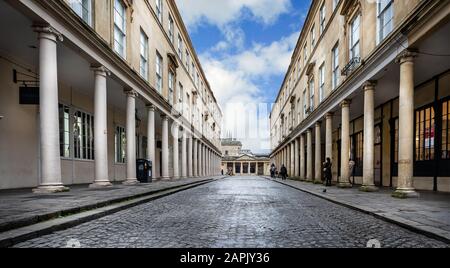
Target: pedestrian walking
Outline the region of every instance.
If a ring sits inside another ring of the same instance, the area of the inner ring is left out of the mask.
[[[270,171],[271,177],[271,178],[275,178],[275,173],[276,169],[275,164],[272,164],[271,167]]]
[[[354,181],[354,177],[355,166],[356,164],[354,160],[350,160],[349,163],[349,173],[350,175],[348,179],[349,179],[349,183],[353,185],[352,176]]]
[[[283,165],[282,164],[280,171],[280,173],[282,180],[286,180],[287,178],[287,170],[285,166]]]
[[[332,166],[331,159],[327,157],[326,162],[324,162],[324,168],[323,168],[325,180],[326,182],[326,186],[331,186],[332,184]]]

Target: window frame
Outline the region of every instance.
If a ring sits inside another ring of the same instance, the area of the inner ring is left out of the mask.
[[[71,120],[72,110],[70,106],[62,103],[58,103],[59,113],[59,130],[60,158],[71,158],[73,149],[72,148],[72,141],[71,143],[73,133],[72,128]]]
[[[114,41],[114,51],[120,56],[125,59],[127,58],[127,8],[123,0],[114,0],[114,8],[113,13],[114,11],[114,17],[113,21],[114,25],[114,35],[113,33]],[[116,14],[117,15],[122,19],[122,25],[119,25]],[[120,37],[123,42],[123,44],[120,43],[118,39],[118,34],[120,34]],[[118,5],[123,9],[119,10],[117,8]],[[120,14],[119,11],[123,11],[123,14]],[[120,47],[116,46],[119,45]]]
[[[378,0],[376,4],[377,4],[377,44],[378,44],[382,41],[393,31],[394,25],[394,21],[395,17],[394,14],[394,0]],[[384,21],[384,15],[388,12],[390,12],[391,16],[389,21],[386,24]],[[383,7],[385,8],[381,8],[382,2],[382,1],[388,1],[390,2]],[[390,29],[389,32],[384,32],[386,26],[387,26],[390,25]]]
[[[115,163],[118,164],[125,164],[126,162],[126,128],[120,125],[116,125],[115,128]],[[120,136],[120,141],[119,139]]]
[[[141,27],[140,34],[140,74],[147,82],[149,79],[149,39],[147,35],[143,29]],[[145,54],[143,56],[142,52],[143,53]]]
[[[325,63],[321,63],[323,64],[319,67],[319,103],[321,103],[322,102],[324,98],[325,82]]]
[[[338,87],[340,83],[339,60],[339,42],[333,47],[332,52],[332,90],[334,90]]]
[[[314,101],[315,95],[315,89],[314,78],[313,76],[309,79],[308,83],[308,87],[310,95],[309,96],[309,102],[310,106],[309,107],[311,113],[315,108],[315,99]]]
[[[170,70],[169,69],[168,76],[168,96],[167,98],[170,105],[174,105],[174,90],[175,78],[175,74]]]
[[[326,8],[325,1],[324,1],[321,6],[320,10],[319,11],[319,29],[320,31],[319,35],[322,35],[324,33],[326,25],[325,20],[326,22]]]
[[[155,0],[155,10],[159,23],[163,24],[163,11],[164,9],[163,4],[163,0]]]
[[[350,24],[349,45],[349,55],[350,60],[355,59],[353,58],[361,57],[361,14],[357,13],[351,21]],[[358,24],[357,29],[354,29],[354,23],[358,20]],[[355,35],[356,31],[358,34],[358,38],[356,42],[355,40]],[[356,53],[356,47],[358,53]]]
[[[437,126],[436,118],[437,114],[435,109],[434,102],[430,104],[425,105],[414,110],[414,141],[415,139],[414,148],[414,163],[420,163],[433,162],[437,160],[437,148],[436,144]],[[429,148],[426,147],[427,144],[425,136],[426,136],[426,122],[430,121],[429,128],[430,126],[429,134],[433,133],[433,141],[431,144],[431,139],[428,140]],[[430,119],[428,120],[426,117],[426,113],[429,108],[430,112]],[[417,117],[419,113],[421,117],[421,112],[423,112],[423,116],[424,120]],[[423,127],[423,141],[421,138],[421,127]],[[429,156],[426,155],[427,151],[425,150],[429,150]],[[423,151],[423,157],[419,154]],[[419,129],[417,128],[419,125]],[[419,152],[417,151],[419,148]],[[423,142],[423,144],[420,143]]]
[[[178,51],[178,55],[182,63],[183,61],[183,40],[181,35],[179,33],[178,36],[178,42],[177,47]]]
[[[73,0],[69,2],[69,4],[73,11],[86,23],[90,26],[92,27],[93,25],[93,1],[91,0]],[[88,2],[87,7],[87,9],[85,4],[83,3],[86,1]],[[87,19],[85,16],[84,12],[87,12]],[[81,8],[81,10],[80,10],[77,8]],[[79,12],[81,11],[81,15]]]
[[[174,40],[175,34],[175,26],[173,18],[171,14],[169,12],[168,19],[168,28],[169,38],[172,44],[174,44],[175,38]]]
[[[156,52],[156,58],[155,60],[156,64],[156,68],[155,72],[156,76],[155,86],[158,92],[161,94],[163,93],[163,62],[164,62],[161,54],[157,51]]]
[[[73,112],[71,115],[73,119],[72,124],[73,155],[73,159],[80,160],[84,160],[91,161],[95,160],[94,141],[94,118],[93,114],[89,113],[77,108],[73,108]],[[75,133],[76,128],[75,127],[76,124],[81,124],[80,132],[77,136]],[[80,138],[80,142],[76,142],[76,138]],[[78,119],[80,117],[81,123]]]

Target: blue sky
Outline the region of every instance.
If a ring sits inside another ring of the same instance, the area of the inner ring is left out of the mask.
[[[276,97],[291,59],[292,53],[311,2],[310,0],[176,0],[184,21],[187,27],[208,80],[224,114],[224,120],[222,128],[223,134],[232,133],[233,137],[240,139],[246,149],[250,149],[257,153],[266,153],[270,151],[268,115],[271,109],[270,105]]]

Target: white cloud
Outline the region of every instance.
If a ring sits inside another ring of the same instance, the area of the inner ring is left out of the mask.
[[[230,132],[243,142],[243,146],[256,152],[267,151],[269,147],[270,136],[268,120],[268,114],[272,99],[269,99],[261,82],[280,75],[284,75],[289,65],[292,53],[299,33],[295,32],[288,36],[267,45],[261,44],[255,44],[247,50],[239,52],[220,54],[214,53],[214,48],[209,52],[202,54],[200,58],[207,77],[217,99],[223,109],[224,119],[222,133],[226,134]]]
[[[287,69],[291,60],[292,52],[295,47],[299,33],[300,32],[293,32],[290,36],[282,38],[281,40],[274,42],[267,46],[264,46],[260,44],[255,44],[253,48],[238,55],[232,59],[239,68],[240,69],[252,76],[263,76],[283,74]]]
[[[224,38],[200,56],[203,69],[218,101],[223,109],[224,119],[222,131],[223,135],[232,132],[234,136],[242,141],[244,147],[250,149],[255,152],[268,151],[270,138],[268,119],[268,113],[272,101],[263,86],[264,82],[276,76],[284,75],[288,67],[299,33],[297,32],[269,44],[253,43],[250,48],[245,49],[245,33],[238,24],[244,20],[252,20],[265,26],[274,23],[280,15],[291,11],[291,0],[176,0],[186,26],[194,32],[201,23],[216,26]],[[267,108],[259,107],[260,103],[265,104]],[[255,106],[258,113],[254,112]]]
[[[245,15],[245,11],[248,10],[252,19],[257,20],[265,24],[269,24],[273,22],[282,14],[287,12],[291,6],[290,0],[177,0],[177,4],[182,14],[184,21],[189,28],[195,27],[200,23],[205,22],[216,26],[221,27],[234,21],[238,21]]]

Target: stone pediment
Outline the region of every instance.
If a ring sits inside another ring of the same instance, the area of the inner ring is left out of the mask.
[[[243,155],[239,157],[235,160],[238,161],[253,161],[257,159],[253,156],[247,155]]]

